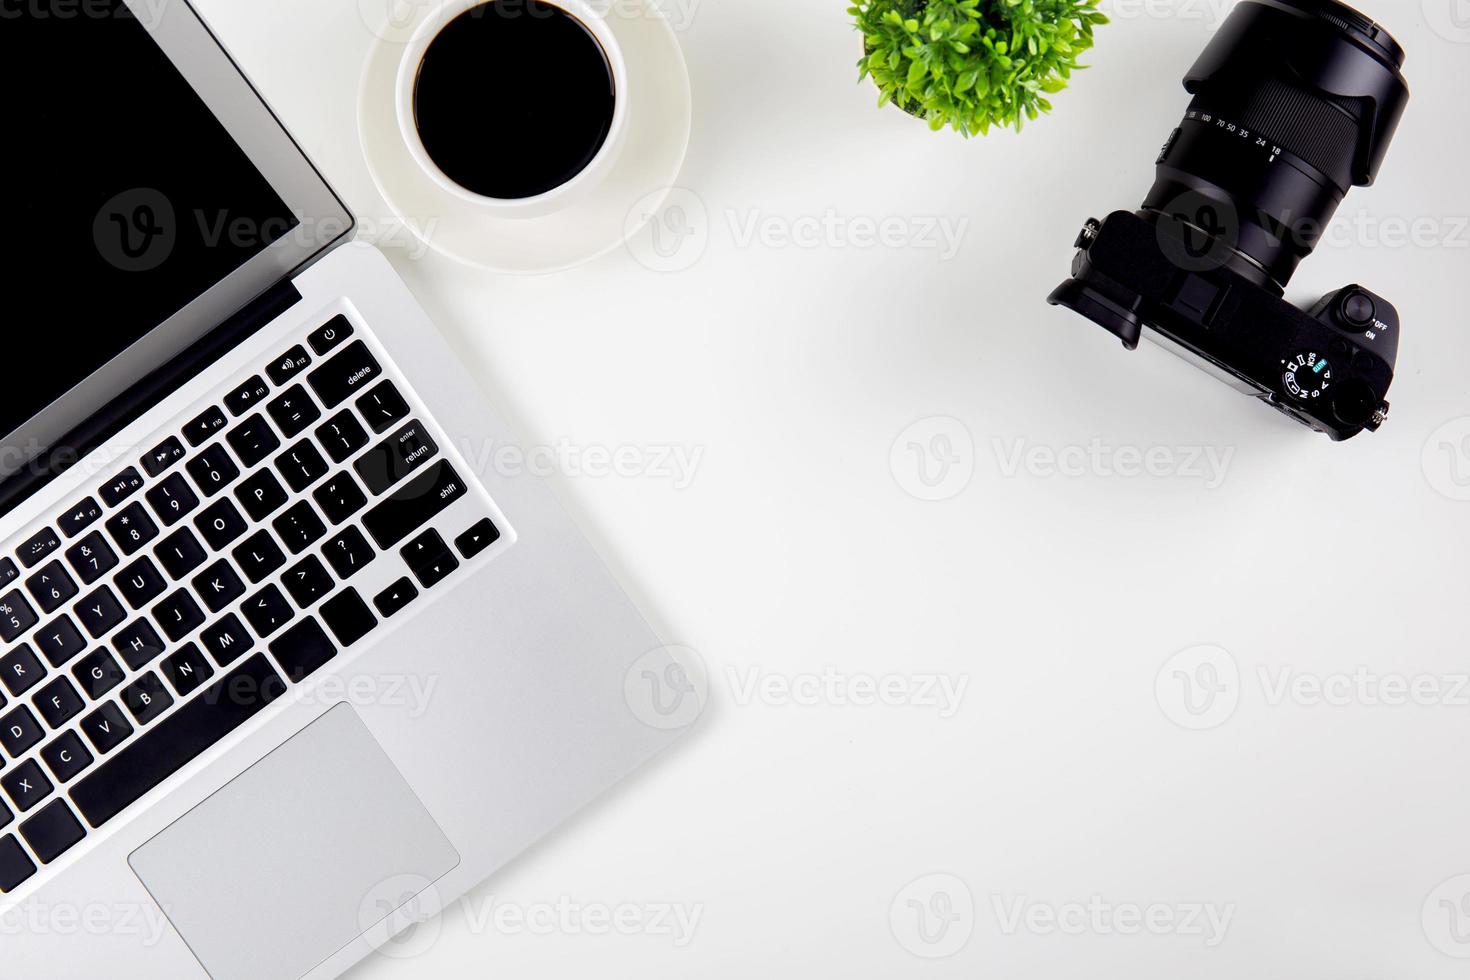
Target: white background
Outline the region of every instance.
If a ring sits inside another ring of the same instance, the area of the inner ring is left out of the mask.
[[[1381,432],[1337,446],[1257,406],[1155,348],[1128,354],[1104,331],[1042,302],[1067,271],[1081,221],[1141,202],[1158,148],[1187,104],[1179,82],[1229,5],[1208,0],[1113,0],[1089,69],[1026,132],[966,141],[883,109],[854,76],[859,43],[840,0],[702,0],[680,36],[692,73],[696,115],[681,204],[708,236],[659,274],[625,248],[574,273],[512,280],[390,246],[385,251],[530,446],[637,450],[641,476],[557,476],[556,489],[662,632],[701,651],[711,673],[712,707],[691,739],[432,924],[356,977],[697,977],[1461,978],[1470,952],[1470,909],[1451,919],[1470,872],[1470,700],[1466,632],[1470,498],[1470,329],[1463,315],[1469,268],[1470,4],[1456,0],[1361,0],[1405,44],[1414,98],[1377,185],[1348,197],[1335,238],[1302,267],[1288,295],[1301,304],[1355,280],[1395,301],[1405,324],[1391,419]],[[371,40],[356,0],[200,0],[198,5],[326,175],[364,219],[387,216],[359,153],[355,119],[359,70]],[[925,247],[796,246],[741,238],[750,221],[792,229],[832,218],[968,222],[956,255]],[[930,704],[859,706],[828,692],[800,705],[744,685],[826,675],[920,686],[929,675],[968,685],[952,717]],[[479,925],[489,902],[529,911],[559,902],[582,909],[648,908],[648,925],[625,937],[559,925],[548,934]],[[1172,935],[1101,916],[1047,929],[1045,915],[1090,902],[1176,915]],[[1281,679],[1327,680],[1363,667],[1367,680],[1327,702]],[[1179,672],[1223,685],[1210,713],[1190,715]],[[682,947],[652,915],[663,904],[702,916]],[[688,486],[656,464],[660,446],[700,455]],[[1231,916],[1222,941],[1189,921],[1191,903]],[[912,900],[940,910],[953,916],[920,938]],[[1114,464],[1153,449],[1159,472],[1129,477]],[[1419,704],[1395,704],[1395,681],[1421,685]],[[949,462],[943,501],[917,498]],[[1082,465],[1049,469],[1047,452]],[[1217,474],[1193,456],[1227,461]]]

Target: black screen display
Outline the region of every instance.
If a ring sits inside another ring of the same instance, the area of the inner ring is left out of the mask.
[[[4,91],[4,142],[0,149],[0,184],[8,199],[0,249],[5,289],[0,337],[8,367],[0,393],[0,435],[9,433],[298,224],[285,204],[120,0],[79,0],[73,3],[10,4],[0,0],[0,91]]]

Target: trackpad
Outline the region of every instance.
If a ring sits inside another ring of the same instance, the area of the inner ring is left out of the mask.
[[[132,868],[213,980],[297,980],[408,901],[403,882],[416,881],[424,888],[457,866],[461,858],[352,707],[340,704],[129,856]]]

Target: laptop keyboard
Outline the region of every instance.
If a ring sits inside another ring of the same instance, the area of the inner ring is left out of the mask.
[[[263,366],[136,460],[120,462],[118,471],[0,560],[0,893],[13,890],[156,787],[454,573],[501,537],[490,517],[471,518],[464,526],[436,527],[436,520],[470,489],[375,353],[339,315]],[[380,562],[392,562],[397,580],[372,596],[360,594],[353,576]]]

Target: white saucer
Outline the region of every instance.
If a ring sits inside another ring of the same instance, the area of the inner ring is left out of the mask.
[[[438,185],[414,161],[396,121],[395,79],[404,46],[396,40],[412,32],[413,24],[385,25],[368,56],[359,92],[359,134],[368,169],[388,206],[433,250],[462,263],[498,273],[530,275],[560,271],[592,261],[619,246],[639,230],[657,210],[677,179],[688,146],[692,116],[692,98],[687,68],[673,28],[650,1],[641,16],[626,12],[609,14],[607,21],[626,57],[631,99],[622,151],[613,169],[594,193],[551,215],[532,218],[509,218],[480,211]],[[617,7],[627,11],[626,0]]]

